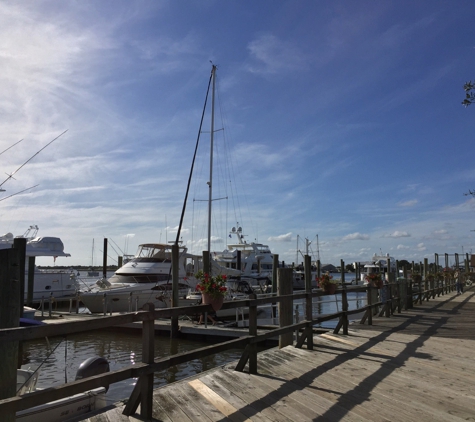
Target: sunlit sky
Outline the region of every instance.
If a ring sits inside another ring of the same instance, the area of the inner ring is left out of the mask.
[[[0,152],[3,198],[38,184],[36,188],[0,201],[1,233],[23,234],[30,225],[39,225],[38,235],[60,237],[71,257],[58,259],[56,265],[91,265],[93,238],[95,242],[95,264],[101,264],[103,237],[110,240],[110,264],[122,253],[134,254],[139,244],[175,240],[212,63],[218,66],[219,115],[216,138],[225,142],[233,168],[226,182],[237,198],[212,202],[221,219],[212,232],[212,251],[224,250],[231,226],[241,225],[246,240],[265,243],[286,262],[301,261],[307,238],[313,257],[319,252],[322,263],[366,261],[377,251],[408,261],[433,260],[434,253],[470,253],[475,247],[475,198],[463,194],[475,188],[475,170],[473,166],[475,105],[463,108],[463,83],[475,77],[475,42],[473,33],[474,1],[274,1],[86,1],[4,1],[0,2]],[[204,211],[197,211],[207,187],[205,181],[192,183],[181,239],[195,254],[206,249]],[[209,127],[205,119],[196,173],[206,174]],[[68,131],[15,173],[13,179],[6,178],[64,130]],[[53,265],[52,258],[41,258],[38,264]],[[215,156],[215,162],[225,161],[223,151]]]

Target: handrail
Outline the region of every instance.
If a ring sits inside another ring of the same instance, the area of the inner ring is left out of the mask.
[[[159,370],[205,356],[234,348],[245,347],[243,354],[235,369],[242,371],[249,360],[249,372],[257,371],[257,350],[253,345],[290,332],[303,332],[296,342],[296,347],[301,347],[307,341],[311,349],[314,344],[308,340],[313,325],[335,319],[339,320],[334,332],[338,333],[341,328],[346,332],[348,328],[348,315],[365,312],[360,324],[366,321],[370,324],[374,311],[381,307],[380,317],[384,312],[387,318],[397,309],[400,313],[403,305],[405,309],[413,306],[413,298],[417,296],[416,303],[455,290],[454,281],[433,282],[429,281],[419,283],[417,290],[412,288],[418,283],[400,281],[386,284],[383,289],[387,289],[388,293],[384,300],[372,302],[372,292],[377,289],[367,286],[343,286],[334,293],[342,295],[342,311],[309,319],[307,314],[306,319],[293,324],[280,327],[264,333],[257,333],[257,307],[263,305],[303,299],[310,301],[325,294],[320,290],[277,296],[258,297],[254,295],[249,299],[224,302],[222,309],[249,307],[250,313],[249,334],[235,339],[153,361],[153,363],[140,363],[107,373],[32,393],[27,395],[0,400],[0,414],[7,412],[15,412],[102,386],[121,381],[129,378],[144,377]],[[191,306],[141,311],[126,314],[107,316],[85,321],[77,321],[51,325],[18,328],[0,329],[0,340],[5,342],[31,340],[48,336],[60,336],[66,334],[77,333],[135,322],[149,323],[157,319],[174,317],[212,311],[211,305],[193,305]],[[366,306],[353,310],[348,310],[347,294],[351,292],[366,292],[368,299]],[[142,394],[152,394],[152,392],[142,391],[138,382],[123,414],[132,414],[138,405]],[[148,347],[146,343],[154,340],[144,337],[144,348]]]

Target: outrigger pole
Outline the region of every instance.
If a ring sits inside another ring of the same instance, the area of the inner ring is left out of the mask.
[[[14,173],[15,174],[30,161],[48,146],[68,131],[68,129],[66,130],[51,141],[38,151],[24,163],[16,170],[12,173],[10,174],[6,173],[8,177],[7,178],[7,179],[0,184],[0,187],[13,177]],[[13,146],[17,144],[22,141],[18,141],[17,143],[13,145]],[[6,151],[6,150],[2,152],[2,153]]]

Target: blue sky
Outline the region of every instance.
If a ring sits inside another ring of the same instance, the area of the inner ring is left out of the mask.
[[[1,233],[23,234],[29,225],[38,224],[40,235],[61,237],[71,257],[56,261],[61,265],[90,264],[92,239],[96,242],[96,263],[101,262],[102,238],[107,237],[125,252],[134,253],[139,243],[171,241],[175,238],[212,62],[218,65],[219,123],[226,129],[218,134],[231,158],[233,179],[225,182],[237,199],[212,203],[221,220],[213,230],[213,250],[223,250],[229,229],[238,221],[248,239],[265,243],[287,263],[297,260],[297,248],[304,250],[303,238],[308,238],[315,255],[318,235],[321,260],[327,263],[366,261],[376,252],[390,253],[395,259],[433,260],[434,253],[470,253],[475,246],[475,199],[463,193],[475,188],[475,171],[472,161],[475,106],[463,108],[463,83],[475,78],[474,1],[254,1],[1,1],[0,7],[0,152],[24,138],[22,142],[0,155],[1,173],[11,173],[56,136],[68,130],[5,183],[3,197],[37,184],[31,192],[0,201]],[[205,236],[203,203],[189,202],[181,238],[197,254],[202,249]],[[200,199],[206,188],[206,150],[202,147],[190,198]],[[224,161],[224,148],[214,159]],[[37,261],[52,266],[51,258]],[[203,132],[203,145],[210,136]],[[117,254],[110,248],[111,261]]]

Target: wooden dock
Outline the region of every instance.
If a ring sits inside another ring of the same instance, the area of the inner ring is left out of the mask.
[[[475,392],[474,388],[475,358],[475,287],[458,296],[455,292],[436,297],[409,310],[386,317],[374,317],[372,326],[356,324],[350,326],[348,335],[326,333],[314,336],[314,350],[300,349],[290,346],[280,349],[271,349],[258,354],[258,375],[235,371],[232,364],[217,368],[155,390],[153,400],[153,421],[412,421],[475,421]],[[104,412],[83,420],[90,422],[123,421],[143,421],[138,413],[130,417],[122,415],[123,406],[118,405]]]

